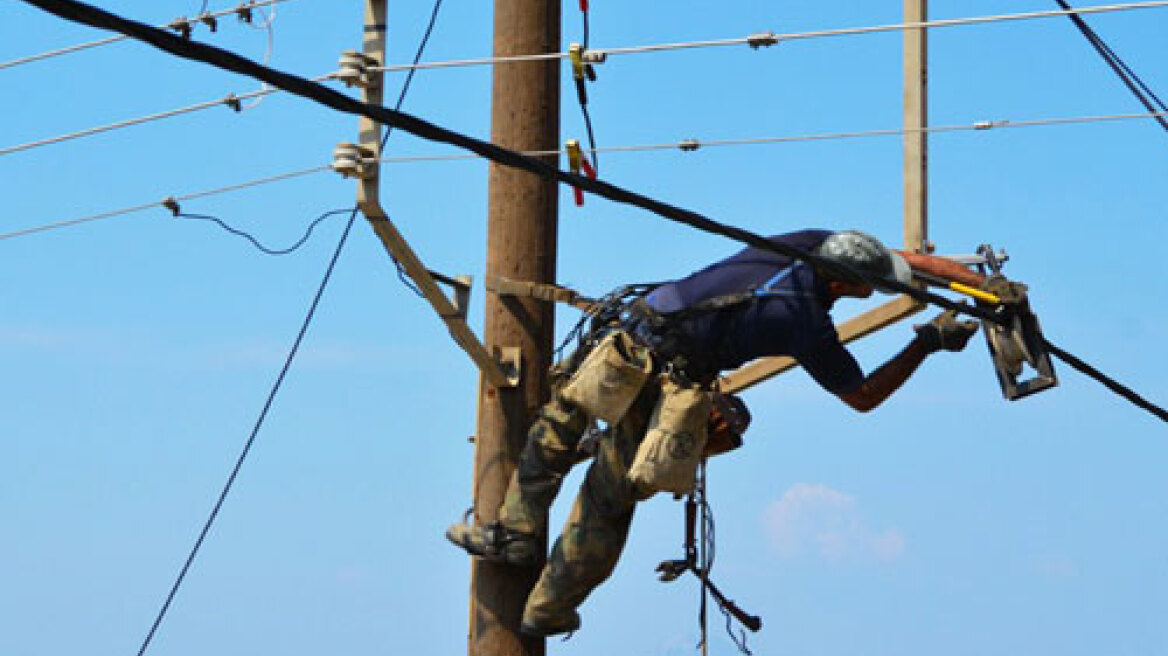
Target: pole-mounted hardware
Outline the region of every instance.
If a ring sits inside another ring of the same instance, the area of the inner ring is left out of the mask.
[[[491,354],[465,322],[470,290],[470,277],[450,277],[436,275],[429,271],[390,219],[379,200],[382,124],[362,116],[359,125],[359,143],[341,143],[334,150],[333,167],[340,175],[357,179],[357,204],[390,256],[411,279],[445,324],[453,339],[475,362],[487,383],[500,389],[518,385],[522,364],[517,350],[501,349],[497,353]],[[363,101],[369,105],[383,106],[383,72],[374,69],[385,62],[386,0],[365,0],[365,32],[363,53],[345,51],[339,59],[340,71],[334,76],[346,84],[362,89]],[[451,300],[438,286],[439,280],[454,287],[455,301]]]
[[[565,142],[565,149],[568,156],[570,172],[578,175],[583,174],[590,178],[595,179],[597,175],[596,171],[583,152],[579,141],[575,139],[570,139]],[[574,198],[576,206],[580,207],[584,205],[584,198],[583,191],[577,187],[573,187]]]
[[[747,37],[747,44],[753,49],[757,49],[761,47],[769,47],[778,44],[780,40],[772,31],[754,34]]]

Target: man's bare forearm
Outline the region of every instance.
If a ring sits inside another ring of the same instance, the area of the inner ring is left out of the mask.
[[[984,283],[985,277],[971,270],[958,262],[945,258],[908,252],[898,251],[913,269],[952,281],[972,286],[978,287]]]
[[[861,412],[867,412],[877,407],[903,385],[925,359],[929,353],[921,344],[919,340],[914,338],[905,348],[867,376],[863,384],[855,391],[839,395],[849,406]]]

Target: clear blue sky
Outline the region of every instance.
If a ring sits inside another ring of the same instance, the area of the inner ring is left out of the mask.
[[[711,464],[711,492],[718,518],[718,583],[766,624],[752,640],[757,655],[1159,655],[1168,643],[1167,433],[1163,424],[1064,366],[1059,389],[1011,404],[1002,399],[981,338],[962,354],[936,356],[884,408],[857,416],[797,371],[747,393],[756,418],[744,449]],[[247,436],[339,235],[343,219],[334,218],[296,255],[272,259],[207,223],[177,221],[159,209],[0,243],[0,398],[4,398],[0,494],[0,655],[129,654],[135,651]],[[405,290],[368,227],[358,223],[301,354],[240,478],[150,653],[161,655],[459,654],[464,650],[469,563],[441,537],[469,504],[477,375],[427,305]],[[1168,252],[1168,135],[1151,121],[935,135],[931,141],[931,234],[941,253],[968,253],[985,241],[1010,251],[1009,274],[1028,283],[1048,336],[1161,404],[1167,401],[1163,261]],[[743,47],[612,57],[589,90],[600,146],[899,128],[901,35],[888,34],[793,42],[757,52]],[[356,137],[356,119],[277,94],[238,116],[225,107],[0,158],[3,232],[328,163],[333,145]],[[602,156],[603,178],[753,230],[770,233],[810,226],[858,227],[897,243],[902,212],[900,139],[884,138]],[[931,37],[931,120],[935,125],[1143,112],[1065,18],[938,30]],[[5,98],[0,147],[252,90],[255,84],[127,42],[0,72]],[[659,498],[642,505],[618,572],[583,606],[584,629],[551,654],[689,654],[697,638],[695,581],[658,584],[652,567],[680,554],[681,505]],[[735,245],[593,197],[579,210],[562,193],[560,280],[596,294],[623,282],[676,277],[734,250]],[[731,2],[613,3],[593,0],[592,45],[609,47],[900,22],[901,3]],[[429,265],[480,279],[484,268],[486,164],[469,162],[392,165],[385,170],[384,204]],[[217,215],[275,245],[290,243],[317,214],[353,204],[353,183],[327,173],[185,204],[186,211]],[[309,77],[331,72],[340,50],[360,47],[360,3],[291,0],[277,11],[273,66]],[[488,132],[489,68],[421,72],[405,109],[483,138]],[[1168,94],[1168,9],[1093,16],[1090,21],[1162,97]],[[6,1],[0,7],[0,62],[105,36]],[[426,60],[486,57],[490,51],[490,3],[446,1]],[[392,61],[410,60],[431,3],[393,3],[390,24]],[[106,8],[154,24],[197,12],[199,0],[107,1]],[[1052,8],[1053,2],[932,2],[936,18]],[[265,34],[228,21],[208,40],[259,60]],[[905,323],[854,348],[866,368],[876,367],[912,334]],[[398,134],[390,155],[450,152]],[[563,136],[584,137],[568,85]],[[565,43],[581,38],[576,2],[565,2]],[[712,654],[735,653],[714,621]],[[476,287],[471,325],[480,327],[483,289]],[[842,320],[865,306],[854,302],[838,308]],[[578,318],[562,310],[560,334]]]

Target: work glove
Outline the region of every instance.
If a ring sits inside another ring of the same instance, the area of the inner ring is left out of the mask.
[[[997,296],[1004,305],[1020,305],[1026,300],[1028,288],[1025,284],[1008,280],[1004,275],[994,274],[987,278],[981,286],[981,289]]]
[[[948,310],[936,316],[929,323],[912,326],[917,334],[917,340],[929,354],[942,350],[955,352],[963,350],[967,343],[977,330],[978,322],[970,320],[958,320],[955,310]]]

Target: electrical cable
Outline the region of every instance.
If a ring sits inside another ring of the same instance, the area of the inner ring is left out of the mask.
[[[125,33],[172,54],[252,77],[345,113],[363,116],[387,125],[393,125],[423,139],[450,144],[478,154],[494,162],[574,186],[612,201],[645,209],[665,219],[811,264],[838,276],[871,280],[870,276],[812,253],[770,240],[756,233],[711,219],[699,213],[651,198],[604,181],[560,170],[556,166],[505,148],[439,126],[401,111],[368,105],[309,80],[269,68],[230,52],[210,45],[184,40],[168,33],[73,0],[22,0],[68,20]],[[880,281],[883,287],[921,301],[1001,325],[1007,320],[992,310],[954,301],[944,296],[893,280]]]
[[[601,60],[610,55],[635,54],[701,48],[746,45],[756,48],[775,45],[787,41],[868,34],[914,29],[962,26],[1047,18],[1068,15],[1079,15],[1143,9],[1168,8],[1168,0],[1156,0],[1151,2],[1140,2],[1087,7],[1069,10],[1052,10],[917,22],[820,30],[798,33],[777,34],[772,32],[763,32],[745,37],[598,49],[586,51]],[[570,58],[570,52],[558,52],[469,59],[426,63],[414,65],[397,65],[373,68],[385,72],[396,72],[418,68],[446,68],[490,65]]]
[[[1102,384],[1111,391],[1139,407],[1147,411],[1163,421],[1168,422],[1168,411],[1151,403],[1129,388],[1116,381],[1084,361],[1046,340],[1045,345],[1047,350],[1073,368]]]
[[[588,99],[585,89],[586,81],[582,79],[576,79],[578,101],[584,122],[592,157],[591,165],[594,173],[599,174],[599,166],[597,154],[597,144],[594,132],[593,124],[588,107]],[[581,11],[583,27],[582,46],[584,52],[588,52],[590,39],[589,0],[579,0],[579,6]],[[595,81],[596,77],[595,72],[590,63],[583,63],[588,81]]]
[[[219,106],[226,106],[239,111],[243,110],[242,101],[265,96],[279,92],[280,89],[265,85],[259,90],[238,95],[231,93],[221,99],[203,102],[188,106],[99,126],[0,149],[0,156],[6,155],[102,133],[169,118]],[[316,83],[334,78],[335,72],[313,78]]]
[[[224,230],[248,240],[255,248],[266,254],[276,256],[289,254],[297,250],[308,241],[317,225],[333,216],[351,211],[346,208],[324,213],[311,222],[303,236],[290,246],[282,249],[272,248],[264,245],[249,233],[231,226],[217,217],[206,215],[181,212],[174,215],[177,218],[204,220],[216,223]]]
[[[0,70],[14,67],[29,63],[114,43],[129,38],[125,34],[111,37],[20,58],[0,63]],[[231,14],[238,14],[242,10],[276,5],[290,0],[252,0],[247,4],[242,4],[234,8],[206,14],[212,18],[216,18]],[[206,2],[203,3],[204,10],[195,18],[182,20],[185,23],[193,27],[205,13]],[[179,23],[175,20],[170,23],[157,26],[161,29],[170,28]]]
[[[431,13],[428,24],[421,39],[413,60],[414,65],[419,62],[431,37],[443,0],[436,0]],[[395,266],[399,281],[419,297],[426,298],[415,281],[410,277],[403,264],[391,253],[387,252]],[[412,83],[416,69],[411,69],[404,82],[393,110],[400,110]],[[380,149],[384,150],[393,131],[394,126],[388,125],[380,143]]]
[[[137,652],[137,656],[143,656],[167,613],[177,593],[219,513],[254,443],[306,335],[344,247],[358,212],[354,207],[310,306],[289,352],[251,432],[227,480],[167,596]]]
[[[595,152],[617,153],[646,152],[668,150],[680,150],[684,152],[695,152],[703,148],[760,145],[773,145],[787,143],[887,136],[901,136],[913,132],[932,133],[969,131],[984,131],[1000,128],[1023,128],[1149,119],[1158,116],[1168,116],[1168,111],[1152,114],[1146,113],[1057,118],[1051,119],[978,121],[971,124],[936,126],[922,128],[857,131],[773,137],[702,141],[691,139],[660,144],[602,147]],[[61,221],[0,234],[0,241],[36,233],[133,213],[160,206],[160,202],[155,201],[70,220]],[[330,165],[314,167],[175,197],[175,201],[183,201],[236,191],[304,175],[333,170]],[[457,154],[386,157],[379,160],[380,164],[397,164],[473,160],[483,158],[478,154],[456,153]],[[563,154],[564,150],[544,150],[540,151],[523,151],[524,156],[543,157]]]
[[[1168,111],[1168,107],[1159,98],[1142,80],[1078,14],[1068,14],[1068,17],[1130,91],[1149,112]],[[1157,117],[1157,122],[1168,132],[1168,119]],[[1057,4],[1064,10],[1072,9],[1065,0],[1056,0]]]

